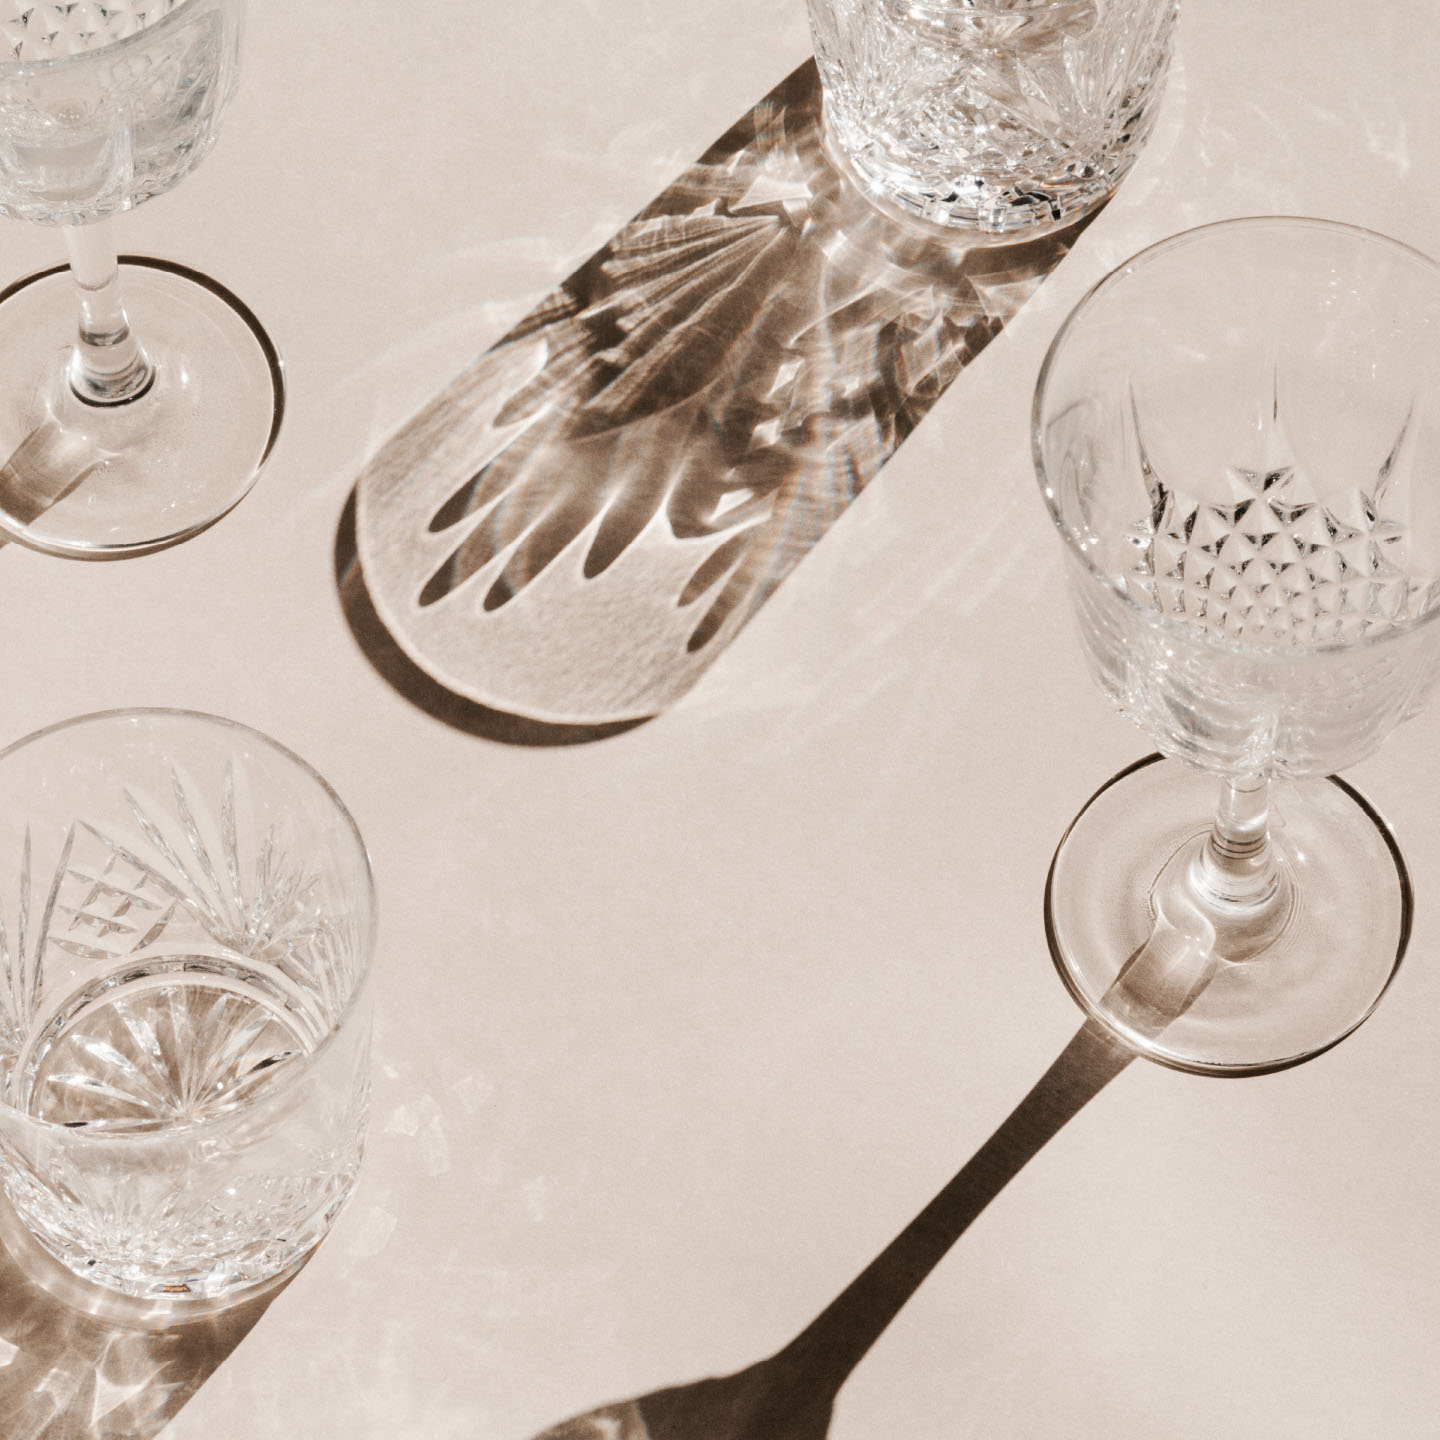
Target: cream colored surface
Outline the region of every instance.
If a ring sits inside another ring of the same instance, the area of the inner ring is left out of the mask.
[[[1208,219],[1275,210],[1361,222],[1440,253],[1440,116],[1432,86],[1440,17],[1428,0],[1192,0],[1181,21],[1177,67],[1156,138],[1121,192],[1027,309],[962,376],[877,480],[683,703],[629,734],[574,749],[510,749],[447,729],[389,690],[351,639],[337,601],[331,550],[349,488],[380,441],[809,52],[801,4],[562,0],[539,6],[253,0],[246,74],[216,155],[184,186],[124,221],[122,244],[206,269],[248,299],[287,357],[292,402],[278,451],[252,496],[210,533],[161,556],[96,567],[0,549],[4,739],[76,712],[142,702],[210,709],[262,728],[318,765],[350,804],[371,844],[383,907],[373,1142],[360,1191],[329,1242],[165,1433],[167,1440],[518,1440],[599,1402],[741,1367],[785,1343],[921,1207],[1036,1080],[1080,1023],[1046,956],[1040,897],[1053,844],[1086,796],[1148,743],[1107,709],[1083,673],[1027,451],[1029,393],[1048,339],[1089,282],[1146,242]],[[1411,723],[1355,779],[1393,823],[1411,861],[1420,908],[1409,960],[1374,1020],[1328,1057],[1277,1077],[1221,1083],[1133,1065],[1045,1149],[972,1228],[853,1375],[836,1408],[834,1440],[1214,1440],[1429,1440],[1440,1425],[1440,1146],[1440,790],[1434,714]],[[53,236],[4,223],[0,271],[14,277],[57,259]]]

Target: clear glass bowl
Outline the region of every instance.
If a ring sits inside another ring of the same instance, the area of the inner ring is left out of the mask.
[[[66,225],[90,223],[129,208],[176,186],[211,151],[238,78],[244,0],[144,0],[122,5],[26,3],[0,29],[0,213],[32,223]]]
[[[1333,1045],[1369,1014],[1395,972],[1410,935],[1411,890],[1399,846],[1371,805],[1332,774],[1365,758],[1432,690],[1440,661],[1440,266],[1400,242],[1354,227],[1308,218],[1258,217],[1203,227],[1155,245],[1119,267],[1084,298],[1056,335],[1035,392],[1033,446],[1044,499],[1065,546],[1067,575],[1084,651],[1098,685],[1169,757],[1118,776],[1089,802],[1058,849],[1047,893],[1047,922],[1056,963],[1082,1006],[1157,1060],[1208,1073],[1245,1073],[1299,1062]]]

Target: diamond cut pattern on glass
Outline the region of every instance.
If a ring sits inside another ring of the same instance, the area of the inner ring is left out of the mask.
[[[1266,437],[1270,462],[1259,468],[1232,465],[1227,473],[1229,494],[1225,499],[1198,498],[1167,478],[1152,462],[1132,395],[1132,419],[1151,512],[1128,529],[1126,537],[1140,554],[1128,588],[1148,605],[1225,638],[1274,645],[1347,645],[1373,632],[1407,624],[1429,611],[1440,599],[1440,582],[1411,579],[1406,567],[1407,532],[1395,482],[1413,426],[1414,406],[1377,471],[1341,495],[1319,500],[1316,485],[1295,462],[1277,400]]]
[[[0,905],[0,1061],[7,1099],[32,1113],[65,1125],[140,1128],[202,1120],[238,1107],[283,1064],[315,1048],[339,1015],[351,987],[348,958],[360,951],[356,938],[317,901],[317,875],[287,853],[282,835],[272,828],[248,846],[242,841],[233,765],[225,768],[217,806],[202,807],[176,771],[169,773],[168,805],[122,791],[134,828],[124,833],[80,819],[71,823],[49,880],[34,875],[28,831],[10,925]]]
[[[0,13],[6,16],[0,28],[5,43],[0,58],[25,61],[47,60],[96,49],[135,33],[164,16],[183,0],[73,0],[68,3],[37,3],[33,0],[4,0]]]

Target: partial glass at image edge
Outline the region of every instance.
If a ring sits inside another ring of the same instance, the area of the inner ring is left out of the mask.
[[[133,1324],[189,1318],[238,1303],[294,1271],[325,1235],[354,1185],[363,1151],[368,1100],[369,988],[375,933],[374,877],[355,823],[326,782],[301,760],[257,732],[217,717],[154,710],[105,713],[65,722],[0,751],[0,1061],[0,1173],[10,1207],[61,1278],[16,1252],[28,1274],[72,1304]]]
[[[1296,217],[1248,217],[1173,236],[1119,266],[1084,298],[1056,335],[1036,389],[1034,439],[1037,474],[1067,551],[1066,572],[1087,660],[1099,687],[1173,758],[1119,776],[1089,801],[1058,849],[1046,901],[1055,962],[1079,1002],[1155,1060],[1204,1073],[1242,1074],[1294,1064],[1331,1046],[1368,1015],[1392,978],[1409,937],[1410,884],[1398,845],[1367,800],[1327,775],[1368,755],[1395,724],[1421,706],[1439,664],[1440,437],[1434,412],[1439,395],[1440,269],[1418,251],[1359,228]]]
[[[978,238],[1030,235],[1077,220],[1103,202],[1127,175],[1146,143],[1165,89],[1179,11],[1178,0],[898,0],[809,0],[811,31],[823,89],[826,146],[836,164],[875,205],[893,215],[968,231]]]
[[[284,373],[276,348],[254,315],[224,286],[178,263],[139,257],[117,259],[113,217],[173,187],[211,151],[236,83],[245,0],[158,0],[113,10],[23,4],[0,32],[0,62],[0,214],[59,228],[71,264],[13,282],[0,299],[0,530],[31,548],[70,558],[117,559],[166,547],[206,529],[245,497],[272,451],[284,409]]]

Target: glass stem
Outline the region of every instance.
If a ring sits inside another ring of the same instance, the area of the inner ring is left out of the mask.
[[[86,403],[99,406],[121,405],[144,395],[154,381],[154,367],[133,333],[121,299],[117,255],[109,219],[85,225],[62,227],[79,302],[78,338],[69,363],[69,382],[76,396]]]
[[[1261,775],[1222,780],[1220,798],[1211,832],[1199,858],[1199,883],[1212,899],[1223,905],[1262,906],[1274,898],[1282,885],[1282,873],[1269,837],[1269,782]]]

